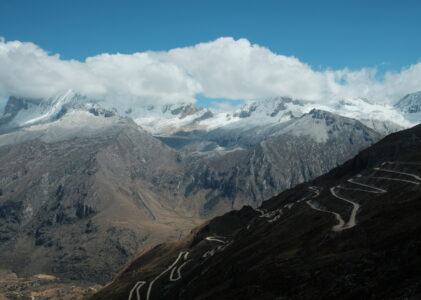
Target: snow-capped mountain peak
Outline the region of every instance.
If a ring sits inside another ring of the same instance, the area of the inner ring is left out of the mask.
[[[299,136],[303,135],[308,136],[320,143],[326,142],[331,136],[335,136],[346,131],[351,131],[360,128],[360,129],[364,127],[362,123],[356,120],[344,117],[327,111],[316,109],[312,109],[310,112],[305,114],[295,121],[290,124],[279,132],[279,134],[283,134],[287,133],[295,136]]]
[[[246,103],[236,111],[233,114],[234,117],[244,118],[251,117],[256,117],[257,115],[274,118],[284,115],[294,115],[294,112],[299,114],[295,117],[297,117],[302,114],[305,106],[308,102],[297,100],[287,97],[276,97],[257,101],[251,101]],[[287,112],[287,114],[284,113]]]
[[[148,131],[154,134],[160,134],[162,135],[169,134],[182,128],[185,130],[191,130],[200,127],[200,122],[209,118],[212,118],[214,114],[211,110],[204,108],[199,108],[191,103],[180,103],[176,104],[168,104],[152,106],[151,105],[145,106],[140,105],[130,110],[130,114],[128,114],[137,124],[143,127]]]
[[[352,98],[328,103],[322,106],[316,106],[318,108],[329,111],[342,116],[359,120],[374,130],[381,129],[382,133],[386,134],[414,125],[412,121],[405,118],[405,116],[392,105],[375,103],[363,98]]]
[[[10,97],[6,106],[3,114],[0,118],[0,132],[6,132],[14,129],[28,127],[34,125],[50,122],[60,119],[66,114],[75,110],[86,111],[96,116],[102,116],[107,117],[115,115],[115,111],[102,109],[95,100],[89,100],[84,96],[78,94],[71,90],[65,92],[45,99],[28,99],[24,98]]]
[[[418,92],[410,94],[408,94],[400,100],[398,102],[395,106],[396,108],[405,113],[416,113],[421,112],[421,91]]]
[[[395,106],[377,103],[361,98],[343,99],[339,101],[323,102],[314,102],[294,99],[287,97],[276,97],[260,100],[249,101],[233,111],[215,112],[208,108],[200,108],[191,103],[186,103],[151,105],[138,104],[124,111],[118,112],[114,109],[105,109],[100,106],[99,102],[70,91],[44,99],[27,99],[11,97],[8,102],[0,119],[0,132],[6,132],[15,129],[58,120],[65,114],[75,110],[86,111],[96,116],[110,117],[118,114],[132,118],[136,123],[154,135],[167,136],[179,131],[190,131],[199,130],[210,131],[220,128],[247,130],[251,128],[281,124],[297,119],[315,109],[358,120],[367,126],[383,134],[387,134],[421,122],[421,92],[408,95],[399,101]]]
[[[395,108],[399,111],[402,112],[406,119],[410,121],[413,124],[417,124],[421,123],[421,91],[413,93],[407,95],[400,100],[395,104]]]
[[[208,119],[201,123],[207,130],[210,130],[227,126],[241,128],[247,128],[266,125],[283,123],[299,117],[308,112],[315,107],[313,103],[308,101],[298,100],[287,97],[275,97],[261,100],[249,101],[244,104],[232,112],[227,112],[215,114],[213,118]]]

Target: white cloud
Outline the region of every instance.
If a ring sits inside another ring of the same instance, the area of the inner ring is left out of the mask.
[[[195,80],[186,74],[185,70],[174,64],[153,59],[149,53],[136,53],[131,55],[113,54],[115,55],[103,54],[88,58],[83,62],[72,60],[63,60],[57,55],[50,55],[42,49],[31,43],[24,43],[17,41],[11,42],[0,42],[0,94],[8,94],[26,97],[45,97],[71,89],[85,95],[118,103],[130,104],[137,101],[152,103],[163,101],[170,103],[184,101],[190,102],[194,101],[194,95],[201,91],[200,84]]]
[[[0,94],[8,94],[27,97],[46,97],[70,89],[88,96],[108,101],[118,107],[132,106],[136,103],[160,103],[193,102],[196,95],[200,93],[209,98],[250,99],[281,95],[305,99],[322,101],[350,97],[364,97],[381,102],[392,102],[407,93],[421,90],[421,62],[395,73],[385,73],[383,81],[376,78],[377,71],[374,67],[353,71],[347,69],[318,71],[294,57],[283,56],[272,52],[268,49],[252,43],[245,39],[221,38],[213,41],[189,47],[173,49],[165,52],[145,52],[128,55],[118,54],[102,54],[88,58],[83,62],[61,59],[59,55],[52,55],[34,44],[0,39]]]

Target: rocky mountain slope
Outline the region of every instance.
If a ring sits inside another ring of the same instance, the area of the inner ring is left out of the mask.
[[[162,240],[176,239],[197,222],[195,215],[178,204],[171,192],[177,186],[173,179],[184,172],[179,154],[167,147],[128,119],[114,116],[109,118],[84,111],[72,111],[53,123],[42,124],[0,136],[0,176],[1,180],[0,199],[0,259],[3,268],[9,268],[20,274],[53,273],[65,277],[105,282],[111,278],[115,271],[139,250]]]
[[[254,206],[288,188],[305,181],[309,180],[326,172],[338,165],[380,139],[381,135],[368,128],[358,121],[342,117],[326,112],[318,110],[314,110],[280,127],[265,130],[271,134],[247,132],[244,136],[245,141],[250,134],[256,138],[256,143],[251,145],[243,144],[234,140],[239,136],[231,136],[232,132],[227,133],[224,139],[217,139],[213,141],[216,145],[217,150],[220,154],[207,157],[200,156],[191,164],[188,173],[194,180],[186,188],[187,195],[201,195],[203,206],[202,214],[208,214],[213,211],[222,212],[248,204]]]
[[[421,295],[421,222],[419,215],[421,204],[421,124],[413,128],[390,135],[339,167],[312,181],[301,184],[267,201],[258,209],[246,207],[209,221],[192,231],[190,235],[181,241],[159,245],[137,258],[111,283],[90,299],[104,299],[308,299],[418,299]]]

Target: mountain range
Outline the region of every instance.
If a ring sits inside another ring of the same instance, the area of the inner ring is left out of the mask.
[[[196,226],[208,219],[245,206],[258,207],[264,201],[288,189],[322,175],[353,157],[388,134],[402,129],[418,121],[420,93],[407,96],[393,106],[379,105],[364,99],[352,99],[329,105],[282,97],[250,102],[231,112],[218,112],[188,104],[171,104],[159,106],[132,107],[119,111],[102,103],[70,91],[45,99],[29,99],[11,96],[0,119],[0,258],[3,267],[23,275],[42,273],[54,274],[64,278],[90,281],[100,283],[108,282],[127,261],[136,254],[162,242],[182,239]]]

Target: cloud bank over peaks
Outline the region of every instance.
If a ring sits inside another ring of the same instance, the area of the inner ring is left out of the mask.
[[[251,43],[246,39],[235,40],[227,37],[193,46],[158,52],[151,51],[128,54],[102,54],[86,58],[85,62],[61,59],[59,54],[51,54],[33,43],[0,39],[0,94],[37,98],[45,98],[69,89],[92,98],[103,100],[120,109],[145,105],[165,103],[194,102],[196,95],[200,94],[210,98],[239,99],[255,99],[276,96],[287,96],[295,98],[326,102],[346,98],[364,97],[380,103],[390,103],[409,93],[421,90],[421,63],[414,64],[397,72],[387,72],[379,81],[376,68],[331,70],[317,71],[297,58],[274,53],[267,48]]]

